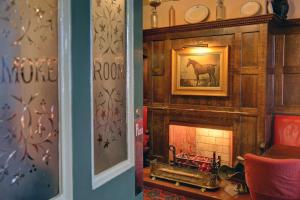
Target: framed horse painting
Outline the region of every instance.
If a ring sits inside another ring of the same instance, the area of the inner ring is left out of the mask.
[[[172,48],[172,95],[189,95],[212,96],[228,96],[228,46],[222,46],[220,47],[189,47],[176,50]]]

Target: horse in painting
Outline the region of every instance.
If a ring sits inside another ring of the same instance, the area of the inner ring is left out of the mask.
[[[194,73],[196,77],[197,81],[196,85],[197,87],[200,83],[200,77],[198,77],[202,74],[208,74],[209,76],[209,80],[210,86],[215,86],[216,84],[215,69],[216,71],[216,64],[201,64],[194,60],[190,59],[188,59],[187,67],[189,67],[189,65],[192,65],[194,70]]]

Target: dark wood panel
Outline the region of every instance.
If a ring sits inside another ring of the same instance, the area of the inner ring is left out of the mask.
[[[300,115],[300,106],[276,106],[274,110],[274,114],[280,114],[295,115]]]
[[[165,62],[164,54],[165,46],[164,47],[165,43],[164,41],[153,41],[152,44],[151,50],[152,60],[151,67],[152,71],[152,75],[161,76],[164,74]]]
[[[268,113],[272,113],[274,106],[274,98],[275,100],[274,92],[274,88],[275,78],[274,74],[268,74],[267,77],[268,88],[267,89],[267,100],[266,105],[267,103],[267,111]]]
[[[238,32],[236,34],[235,32],[234,44],[235,48],[234,55],[234,64],[233,69],[234,67],[234,73],[232,74],[233,78],[233,89],[232,93],[233,99],[233,105],[236,110],[237,110],[240,108],[241,98],[240,100],[241,90],[241,86],[240,82],[241,82],[240,76],[241,62],[241,52],[242,46],[241,48],[242,33]]]
[[[167,95],[165,89],[166,84],[163,76],[154,76],[152,77],[153,89],[152,93],[153,97],[153,103],[163,103],[165,100],[165,95]]]
[[[256,152],[256,143],[257,125],[257,118],[253,117],[242,117],[241,120],[241,136],[240,140],[241,146],[240,153],[243,154],[251,152],[254,153]]]
[[[284,105],[288,105],[286,106],[293,105],[300,105],[300,88],[299,90],[300,82],[300,74],[285,74],[284,77],[283,95],[283,99]]]
[[[245,67],[241,68],[240,73],[243,75],[248,75],[246,74],[251,75],[257,75],[259,74],[258,67],[256,66],[252,66],[254,67]]]
[[[300,34],[287,34],[285,38],[285,65],[292,66],[300,66]]]
[[[275,45],[275,90],[274,88],[275,94],[275,106],[274,111],[275,113],[292,114],[300,115],[300,91],[299,93],[300,76],[300,26],[288,26],[285,28],[278,30],[278,34],[276,34]]]
[[[243,33],[242,36],[242,67],[251,66],[257,66],[258,64],[258,50],[259,36],[259,32],[253,32],[249,33]]]
[[[258,80],[256,75],[242,75],[241,78],[241,107],[256,107],[257,105],[257,88]]]
[[[278,35],[275,35],[275,78],[274,93],[275,98],[274,100],[275,106],[279,106],[283,105],[283,80],[282,82],[283,77],[284,53],[284,35],[282,34]]]
[[[149,76],[150,70],[149,65],[148,58],[144,58],[143,67],[143,92],[144,104],[148,104],[150,100],[150,98],[151,92],[149,88],[150,88],[150,80]]]
[[[292,66],[286,66],[288,65],[284,66],[283,71],[284,74],[300,74],[300,66],[294,66],[296,65]]]
[[[168,134],[168,130],[165,130],[165,114],[163,110],[149,110],[149,116],[151,116],[150,120],[149,121],[151,144],[151,153],[154,158],[156,158],[161,161],[165,162],[167,161],[166,148],[168,148],[168,137],[165,136]]]

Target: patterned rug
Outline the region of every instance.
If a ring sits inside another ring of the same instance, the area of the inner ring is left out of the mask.
[[[159,189],[147,187],[144,187],[144,200],[195,200],[190,198],[178,195],[165,191]]]

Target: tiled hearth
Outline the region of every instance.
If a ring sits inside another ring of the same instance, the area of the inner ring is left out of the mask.
[[[217,156],[221,156],[221,164],[232,165],[232,131],[230,130],[215,129],[209,128],[203,128],[188,126],[170,125],[169,130],[169,144],[175,146],[178,153],[186,153],[192,155],[197,155],[206,157],[211,158],[215,151]]]

